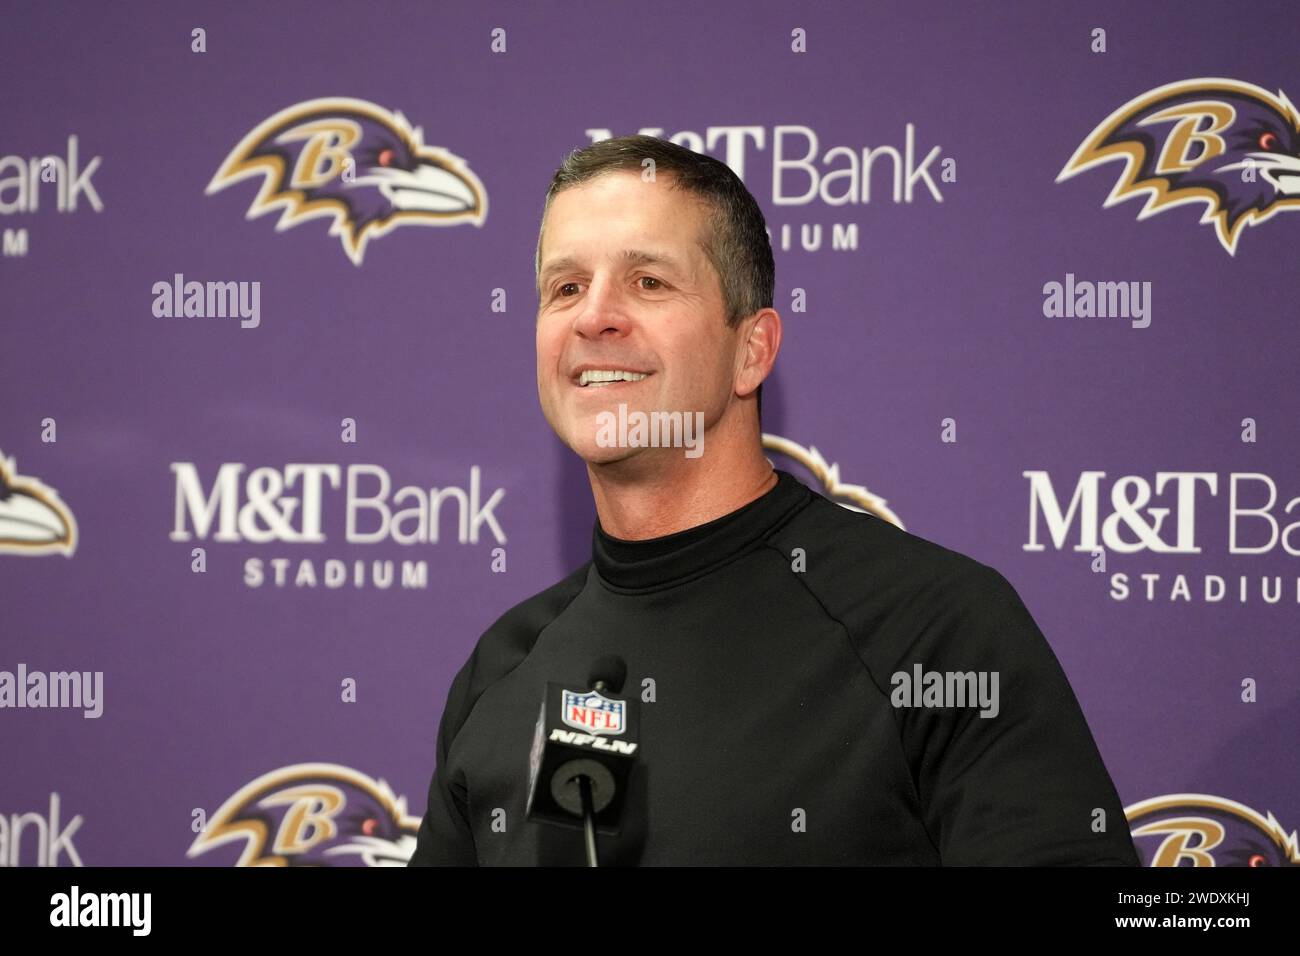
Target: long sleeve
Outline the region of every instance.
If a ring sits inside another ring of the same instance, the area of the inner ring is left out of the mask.
[[[910,671],[917,662],[927,671],[998,674],[997,715],[981,718],[979,706],[948,708],[903,707],[896,709],[905,749],[914,768],[926,826],[936,842],[943,865],[1140,865],[1120,802],[1076,698],[1053,651],[1013,587],[997,570],[981,565],[945,590],[938,610],[896,668]]]
[[[453,780],[448,765],[448,755],[451,743],[464,721],[468,685],[477,653],[477,649],[453,680],[439,725],[437,740],[436,767],[429,786],[427,810],[418,831],[416,848],[407,866],[478,866],[478,860],[472,833],[467,822],[464,787]]]

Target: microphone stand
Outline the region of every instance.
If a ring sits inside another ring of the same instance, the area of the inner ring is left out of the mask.
[[[598,867],[593,802],[591,791],[591,779],[582,774],[578,779],[580,795],[583,811],[585,844],[588,867]],[[598,679],[592,683],[593,689],[600,693],[605,693],[607,686],[606,680]]]
[[[590,778],[585,775],[579,775],[578,780],[580,794],[583,810],[586,854],[589,867],[598,867],[592,793]]]

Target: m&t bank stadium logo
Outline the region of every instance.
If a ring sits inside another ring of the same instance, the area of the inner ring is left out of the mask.
[[[1102,208],[1107,208],[1132,197],[1146,197],[1139,220],[1190,202],[1205,205],[1199,224],[1212,224],[1224,249],[1233,256],[1242,229],[1264,222],[1281,211],[1300,209],[1300,115],[1282,91],[1275,96],[1263,88],[1230,79],[1202,78],[1167,84],[1140,95],[1113,112],[1086,138],[1057,177],[1058,182],[1111,160],[1122,160],[1125,167]]]
[[[487,214],[487,197],[483,185],[462,159],[442,148],[424,146],[422,129],[412,128],[403,115],[356,98],[324,98],[301,103],[276,113],[248,133],[227,157],[207,187],[208,196],[246,178],[262,176],[262,184],[245,218],[251,219],[280,209],[277,232],[321,216],[331,220],[329,234],[340,238],[345,252],[358,267],[362,262],[367,242],[404,225],[441,226],[468,223],[481,226]]]

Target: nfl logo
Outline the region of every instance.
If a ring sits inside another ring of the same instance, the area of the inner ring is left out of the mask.
[[[592,734],[605,734],[614,735],[624,733],[625,701],[608,698],[596,691],[578,692],[563,690],[562,719],[565,724]]]

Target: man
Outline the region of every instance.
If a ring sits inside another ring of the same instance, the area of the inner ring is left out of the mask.
[[[439,728],[436,766],[411,865],[582,865],[582,833],[525,819],[526,781],[534,725],[548,680],[584,690],[592,661],[614,654],[628,662],[626,694],[640,699],[639,759],[631,775],[620,835],[600,838],[600,865],[729,864],[1139,864],[1120,802],[1061,667],[1015,591],[997,571],[883,521],[836,505],[768,462],[761,446],[759,398],[782,343],[782,322],[773,307],[774,260],[760,208],[727,165],[658,139],[636,136],[603,141],[570,155],[551,182],[537,247],[537,367],[540,404],[556,435],[586,462],[597,513],[591,562],[507,612],[488,629],[453,682]],[[610,441],[607,416],[622,404],[628,413],[675,412],[703,423],[702,453],[668,445]],[[964,686],[969,700],[942,696]]]

